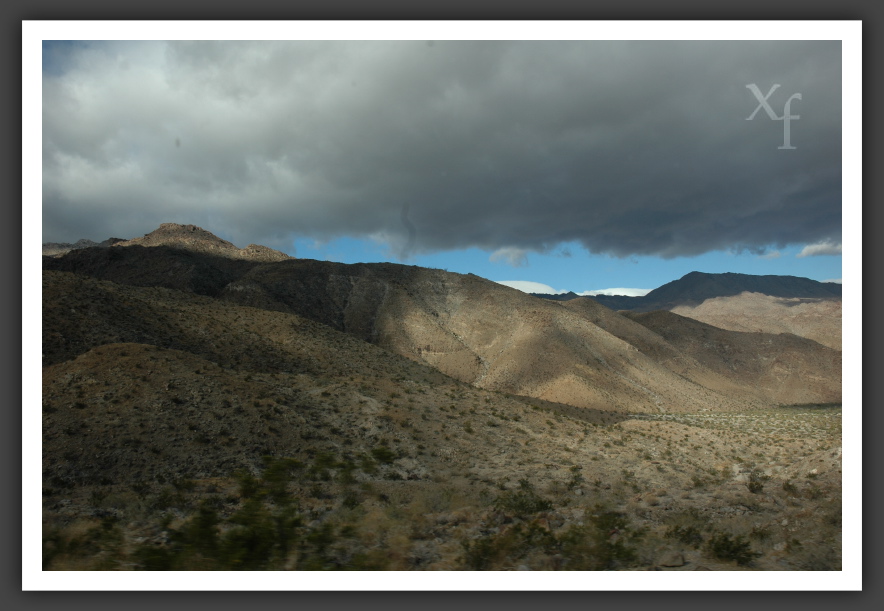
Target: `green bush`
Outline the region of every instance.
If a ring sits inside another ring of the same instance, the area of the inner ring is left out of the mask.
[[[303,521],[290,502],[273,508],[262,497],[247,499],[242,507],[227,520],[222,520],[208,501],[203,503],[189,520],[178,531],[169,527],[170,516],[165,517],[158,526],[168,532],[169,541],[165,544],[146,543],[137,547],[129,557],[139,570],[254,570],[276,568],[285,559],[295,541]]]
[[[399,456],[387,447],[382,445],[372,449],[371,454],[374,459],[383,464],[391,464]]]
[[[644,529],[632,530],[628,518],[625,514],[613,511],[602,511],[589,516],[589,524],[581,526],[573,526],[561,536],[561,553],[567,559],[566,570],[610,570],[635,565],[638,559],[636,550],[633,544],[641,539],[645,533]]]
[[[485,537],[474,540],[461,542],[464,548],[463,558],[463,562],[466,568],[470,570],[487,570],[492,568],[492,562],[495,558],[496,549],[494,543],[494,537]]]
[[[250,499],[257,496],[262,488],[259,480],[246,470],[237,471],[234,476],[237,482],[240,496],[245,499]]]
[[[511,568],[520,561],[542,562],[545,568],[572,570],[609,570],[633,566],[639,561],[634,543],[644,537],[645,529],[632,530],[627,515],[607,510],[589,516],[584,525],[573,525],[558,537],[538,520],[526,523],[519,523],[499,534],[462,542],[464,550],[461,560],[465,568],[472,570],[495,570],[503,568]],[[524,489],[510,495],[525,495],[530,493]]]
[[[377,465],[375,461],[369,456],[362,456],[360,459],[360,467],[364,473],[372,475],[377,473]]]
[[[577,487],[581,485],[585,481],[583,476],[580,472],[582,468],[577,465],[573,465],[569,470],[571,474],[570,478],[566,485],[568,490],[572,490]]]
[[[758,494],[763,491],[764,483],[770,479],[770,476],[765,475],[763,472],[757,469],[753,469],[749,475],[749,481],[747,484],[748,490],[754,494]]]
[[[689,526],[685,527],[681,526],[672,526],[665,533],[665,537],[675,539],[685,544],[690,545],[696,548],[700,546],[703,542],[703,536],[697,528],[693,526]]]
[[[236,525],[225,533],[220,543],[219,559],[225,568],[236,570],[259,570],[267,567],[277,542],[276,529],[269,513],[262,503],[256,500],[250,500],[228,521]]]
[[[750,544],[744,536],[740,535],[733,537],[725,533],[720,533],[713,536],[708,543],[708,548],[714,557],[721,560],[730,561],[734,561],[739,565],[746,565],[762,554],[752,551]]]
[[[519,490],[503,492],[493,503],[494,508],[500,511],[514,514],[520,517],[529,516],[544,511],[549,511],[552,507],[552,503],[538,495],[527,480],[521,479]]]
[[[291,496],[288,490],[288,486],[299,470],[303,468],[303,464],[299,461],[291,458],[277,458],[269,457],[264,457],[265,468],[261,476],[261,487],[276,503],[285,503],[291,501]]]
[[[556,554],[559,550],[559,542],[552,533],[535,522],[525,524],[517,524],[503,533],[480,538],[462,543],[464,550],[462,561],[465,567],[471,570],[490,570],[502,566],[511,566],[530,554],[539,552],[549,555]]]

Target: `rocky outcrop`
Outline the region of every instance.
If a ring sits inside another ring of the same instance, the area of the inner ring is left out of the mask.
[[[118,243],[116,246],[121,247],[137,245],[147,247],[165,246],[194,252],[231,258],[266,262],[283,260],[291,258],[284,253],[267,247],[252,244],[242,249],[202,228],[191,224],[184,225],[173,223],[163,223],[154,231],[142,237]]]

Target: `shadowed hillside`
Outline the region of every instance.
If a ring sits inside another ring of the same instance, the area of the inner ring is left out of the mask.
[[[728,377],[738,383],[756,389],[771,400],[781,404],[841,402],[841,379],[833,374],[841,371],[841,352],[804,338],[789,334],[744,333],[728,331],[666,311],[645,313],[625,313],[627,317],[650,329],[684,354],[689,355],[705,367]]]
[[[158,286],[199,293],[241,305],[303,316],[433,367],[450,376],[474,386],[588,408],[635,412],[691,412],[703,410],[732,410],[774,403],[828,401],[840,392],[840,367],[817,360],[810,371],[816,381],[811,387],[784,386],[775,388],[755,385],[742,368],[736,375],[726,368],[712,368],[664,338],[647,334],[610,309],[588,311],[588,299],[573,300],[582,307],[542,300],[476,276],[395,264],[342,264],[290,258],[269,262],[241,258],[239,249],[198,228],[169,231],[165,225],[142,241],[150,247],[117,245],[112,248],[78,250],[56,259],[44,259],[44,268],[71,271],[113,281],[142,286]],[[766,362],[767,339],[752,337],[739,339],[746,347],[746,358]],[[799,349],[776,353],[786,368],[803,361]]]

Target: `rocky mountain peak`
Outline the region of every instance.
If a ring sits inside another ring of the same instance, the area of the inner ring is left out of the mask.
[[[162,223],[157,229],[141,238],[137,238],[120,244],[119,246],[139,245],[147,247],[164,246],[230,258],[253,260],[265,262],[285,260],[291,258],[286,254],[268,247],[252,244],[242,249],[229,242],[198,226],[191,224]]]
[[[154,246],[169,246],[209,253],[220,254],[239,250],[235,245],[214,235],[210,232],[192,224],[185,225],[174,223],[163,223],[156,229],[140,238],[136,238],[119,244],[118,246],[138,245],[147,247]]]

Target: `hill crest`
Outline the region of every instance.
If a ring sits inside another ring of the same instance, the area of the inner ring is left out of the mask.
[[[288,255],[268,247],[255,244],[250,244],[242,249],[204,229],[193,224],[162,223],[158,228],[142,237],[116,243],[114,246],[121,247],[134,245],[148,247],[164,246],[232,258],[259,261],[279,261],[289,259]]]
[[[162,287],[214,297],[227,303],[302,316],[421,363],[473,386],[587,408],[602,408],[617,411],[649,412],[745,409],[767,399],[752,383],[734,383],[729,372],[719,367],[716,372],[700,364],[690,349],[676,350],[660,337],[600,305],[593,309],[564,307],[564,303],[544,301],[479,277],[397,264],[346,264],[292,258],[274,262],[247,261],[160,245],[150,248],[137,243],[125,248],[87,249],[44,261],[44,269],[73,272],[119,283],[145,287]],[[831,382],[805,401],[827,401],[840,392],[836,379],[839,369],[830,363],[814,362],[814,373]],[[763,340],[760,336],[743,333],[750,344]],[[763,353],[766,347],[758,343],[754,348]],[[753,374],[739,382],[751,382]]]
[[[657,310],[669,310],[681,306],[697,306],[709,299],[735,296],[745,293],[754,293],[773,297],[826,300],[841,299],[841,284],[820,282],[803,277],[779,275],[753,275],[729,272],[723,273],[709,273],[693,271],[678,279],[665,284],[642,296],[619,296],[597,295],[589,298],[612,309],[645,312]],[[533,294],[538,297],[558,301],[566,301],[578,297],[574,292],[562,295]]]

